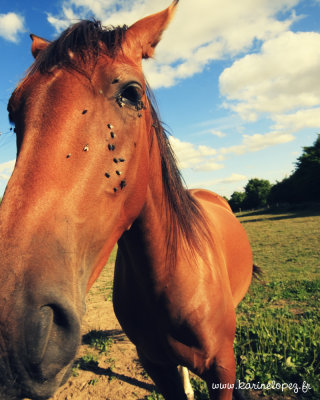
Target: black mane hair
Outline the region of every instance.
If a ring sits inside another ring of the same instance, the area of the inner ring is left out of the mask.
[[[199,203],[190,193],[186,188],[185,182],[178,167],[176,157],[169,140],[167,132],[160,120],[155,98],[149,86],[147,84],[147,95],[150,106],[154,127],[161,158],[162,181],[168,204],[168,219],[169,221],[167,233],[167,258],[168,264],[172,267],[175,265],[178,243],[180,239],[188,246],[192,256],[199,254],[202,258],[206,260],[206,256],[203,250],[205,244],[213,246],[213,239],[210,233],[208,225],[204,217],[202,208]]]
[[[103,51],[112,58],[116,56],[116,54],[121,48],[127,30],[127,26],[109,27],[103,27],[100,21],[94,20],[82,20],[66,29],[57,39],[49,43],[48,47],[39,53],[29,72],[31,74],[37,71],[43,72],[49,72],[54,66],[62,66],[75,69],[80,72],[84,72],[78,66],[78,60],[73,61],[72,57],[70,57],[70,52],[80,56],[81,60],[85,63],[91,60],[96,60],[100,53]],[[105,45],[103,49],[101,43]]]

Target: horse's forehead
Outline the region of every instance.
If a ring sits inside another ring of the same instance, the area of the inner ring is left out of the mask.
[[[112,59],[105,54],[101,54],[96,61],[92,63],[88,62],[86,63],[80,60],[78,56],[73,54],[71,56],[74,66],[66,66],[55,65],[49,71],[41,72],[39,70],[27,75],[20,83],[10,98],[8,106],[8,110],[14,112],[19,109],[21,104],[31,103],[46,91],[49,86],[55,87],[54,95],[58,96],[62,92],[66,92],[70,87],[70,92],[74,92],[75,87],[80,87],[91,91],[94,87],[98,92],[101,89],[106,90],[106,86],[113,86],[112,83],[124,83],[127,81],[138,81],[145,87],[145,81],[141,65],[134,63],[132,59],[120,51],[117,56]],[[51,92],[49,97],[53,98],[53,93]]]
[[[120,51],[119,55],[114,58],[111,58],[105,55],[99,57],[99,61],[97,63],[97,69],[100,73],[108,75],[116,75],[123,76],[124,80],[128,76],[135,76],[142,81],[144,78],[141,62],[140,64],[135,63],[129,56],[124,54]]]
[[[21,81],[12,94],[8,106],[8,110],[15,112],[21,105],[30,104],[35,104],[34,100],[39,99],[39,95],[45,93],[48,86],[54,82],[60,82],[66,86],[71,85],[71,81],[65,77],[62,70],[55,66],[50,72],[44,73],[37,71],[32,74],[28,75]]]
[[[135,77],[140,81],[144,81],[144,77],[141,64],[137,64],[129,57],[121,53],[117,57],[111,58],[104,54],[98,57],[97,61],[87,62],[83,62],[76,56],[71,56],[74,58],[72,66],[65,65],[65,66],[56,65],[44,73],[38,71],[31,75],[27,76],[25,80],[18,87],[29,89],[37,85],[44,87],[49,84],[54,80],[58,81],[62,85],[71,85],[77,82],[87,87],[89,82],[92,86],[93,83],[102,78],[104,83],[108,83],[111,78],[111,83],[117,78],[123,80]]]

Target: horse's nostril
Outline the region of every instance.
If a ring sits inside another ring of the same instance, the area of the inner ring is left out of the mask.
[[[80,342],[80,325],[78,319],[73,312],[56,304],[44,305],[36,312],[28,316],[25,325],[26,359],[26,366],[33,379],[40,381],[51,379],[64,367],[70,363],[74,357],[78,346]]]
[[[53,312],[52,308],[47,306],[43,306],[38,313],[34,313],[32,316],[28,315],[28,319],[26,323],[26,328],[25,332],[26,338],[26,347],[28,360],[31,365],[36,365],[40,364],[42,360],[48,344],[48,342],[52,328],[53,320]]]
[[[44,307],[49,307],[52,309],[54,318],[53,320],[55,327],[59,328],[60,329],[68,331],[72,322],[70,319],[71,315],[68,314],[68,312],[59,306],[52,304]]]

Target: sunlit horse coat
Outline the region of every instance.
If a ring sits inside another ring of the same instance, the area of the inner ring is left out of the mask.
[[[180,368],[184,380],[180,379],[176,366],[183,365],[206,380],[212,399],[232,399],[232,389],[222,389],[223,385],[235,383],[235,362],[233,348],[235,329],[235,308],[247,291],[252,275],[252,258],[247,236],[225,201],[215,194],[204,190],[187,191],[183,185],[166,135],[150,99],[141,67],[141,59],[151,57],[178,4],[176,0],[164,11],[141,20],[130,27],[104,29],[97,21],[82,21],[66,30],[57,40],[51,43],[33,35],[32,51],[37,60],[13,93],[8,106],[10,118],[15,125],[17,140],[17,163],[6,190],[0,213],[0,399],[47,399],[67,378],[80,341],[80,323],[85,310],[85,295],[103,268],[114,245],[119,244],[114,283],[114,310],[123,328],[136,347],[143,365],[166,399],[176,400],[190,398],[186,369]],[[211,388],[213,383],[222,385],[214,394]]]

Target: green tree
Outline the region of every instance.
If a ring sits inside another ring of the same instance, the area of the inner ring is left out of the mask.
[[[258,179],[259,178],[250,179],[245,187],[245,197],[244,206],[248,209],[253,208],[264,207],[268,204],[268,199],[272,185],[268,180]]]
[[[235,191],[231,196],[229,202],[230,206],[235,213],[244,207],[244,203],[246,196],[245,192],[243,192]]]
[[[268,199],[271,204],[282,203],[289,203],[293,201],[295,197],[295,190],[293,181],[291,177],[287,177],[282,180],[283,181],[278,182],[272,187],[270,192],[269,199]]]
[[[312,168],[319,168],[320,166],[320,134],[318,134],[317,138],[313,145],[307,147],[303,147],[303,153],[298,159],[296,163],[296,171],[300,170],[307,170],[309,171],[314,169]]]
[[[294,181],[298,196],[298,199],[303,201],[308,200],[320,200],[320,133],[313,145],[308,147],[304,147],[302,155],[298,159],[296,165],[296,169],[292,177]]]
[[[320,133],[312,146],[304,147],[302,154],[297,160],[294,172],[287,178],[273,186],[270,195],[270,200],[272,203],[283,202],[295,203],[305,201],[320,201]]]

